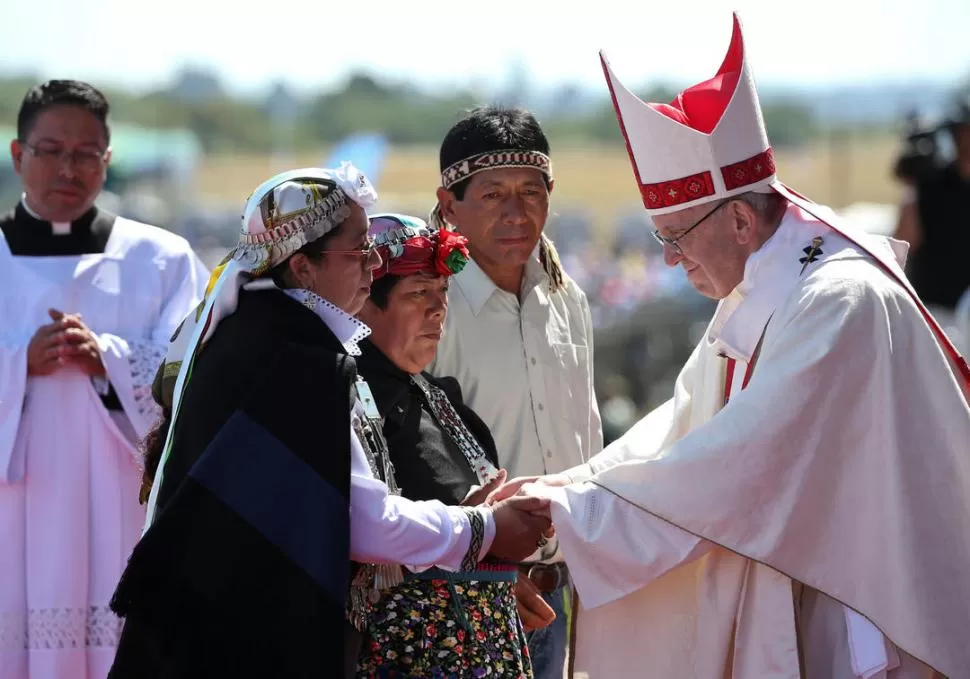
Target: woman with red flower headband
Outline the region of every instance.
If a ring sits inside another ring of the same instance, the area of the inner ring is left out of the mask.
[[[371,388],[381,415],[395,482],[403,496],[412,500],[437,500],[447,505],[479,504],[488,490],[505,481],[505,471],[500,469],[495,445],[487,426],[464,402],[456,379],[433,377],[423,371],[433,359],[441,336],[447,309],[447,291],[451,276],[463,268],[469,256],[464,237],[452,231],[429,229],[422,220],[402,215],[372,215],[370,232],[383,263],[375,273],[370,295],[359,316],[373,332],[362,344],[356,366]],[[366,636],[358,664],[358,677],[393,676],[421,677],[460,676],[533,677],[524,629],[548,624],[555,614],[536,592],[520,619],[516,604],[517,564],[495,559],[496,550],[511,535],[530,528],[528,514],[518,528],[497,522],[491,556],[456,572],[435,568],[405,574],[404,580],[368,602]]]

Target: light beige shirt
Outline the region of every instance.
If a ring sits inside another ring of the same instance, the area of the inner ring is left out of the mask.
[[[554,293],[549,292],[549,279],[537,258],[527,265],[520,298],[498,288],[472,259],[452,280],[444,334],[429,372],[437,376],[453,376],[459,381],[465,401],[489,427],[496,443],[500,465],[508,470],[510,478],[558,472],[582,463],[602,449],[602,428],[593,385],[593,334],[587,297],[568,276],[563,287]]]

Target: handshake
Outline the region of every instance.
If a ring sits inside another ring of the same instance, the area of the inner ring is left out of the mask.
[[[468,506],[485,505],[491,509],[496,531],[489,555],[505,561],[520,562],[542,549],[554,534],[550,514],[550,500],[531,493],[534,485],[565,485],[570,481],[565,475],[538,477],[522,477],[506,482],[507,474],[505,470],[500,470],[497,477],[483,487],[473,489],[461,504]],[[524,627],[528,631],[545,627],[555,619],[555,613],[529,578],[520,573],[515,589],[518,611]]]
[[[495,524],[495,535],[489,554],[498,559],[511,562],[520,562],[543,547],[554,534],[550,513],[550,501],[532,493],[532,485],[567,485],[568,477],[561,475],[522,477],[506,482],[507,474],[504,469],[499,471],[497,477],[484,486],[474,488],[462,502],[464,506],[486,506],[490,508]]]

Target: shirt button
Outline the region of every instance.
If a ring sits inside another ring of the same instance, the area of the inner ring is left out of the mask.
[[[552,458],[553,455],[551,450],[548,450],[547,449],[546,454],[548,458]]]
[[[536,363],[536,358],[534,357],[531,358],[531,362],[534,366]]]
[[[538,409],[541,411],[545,410],[544,409],[544,405],[541,403],[538,404]]]

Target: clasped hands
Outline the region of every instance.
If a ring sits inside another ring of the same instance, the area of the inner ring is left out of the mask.
[[[484,505],[490,507],[494,519],[496,532],[489,554],[499,559],[512,562],[520,562],[532,555],[554,535],[550,514],[550,500],[530,494],[531,484],[566,485],[570,480],[564,475],[537,477],[522,477],[506,482],[507,474],[503,468],[491,482],[470,492],[462,504],[468,506]],[[545,601],[538,590],[528,577],[520,572],[515,588],[518,613],[526,631],[547,627],[556,617],[555,612]]]
[[[55,309],[49,309],[48,314],[53,322],[39,327],[28,345],[28,376],[50,375],[66,365],[73,365],[89,376],[102,378],[105,374],[97,339],[94,334],[82,321],[80,314],[66,314]]]
[[[550,513],[550,501],[531,492],[533,485],[567,485],[568,477],[561,475],[522,477],[506,482],[507,474],[504,469],[499,471],[496,477],[484,486],[474,488],[461,504],[465,506],[486,506],[491,510],[495,522],[496,532],[489,555],[511,562],[520,562],[532,554],[554,535]]]

